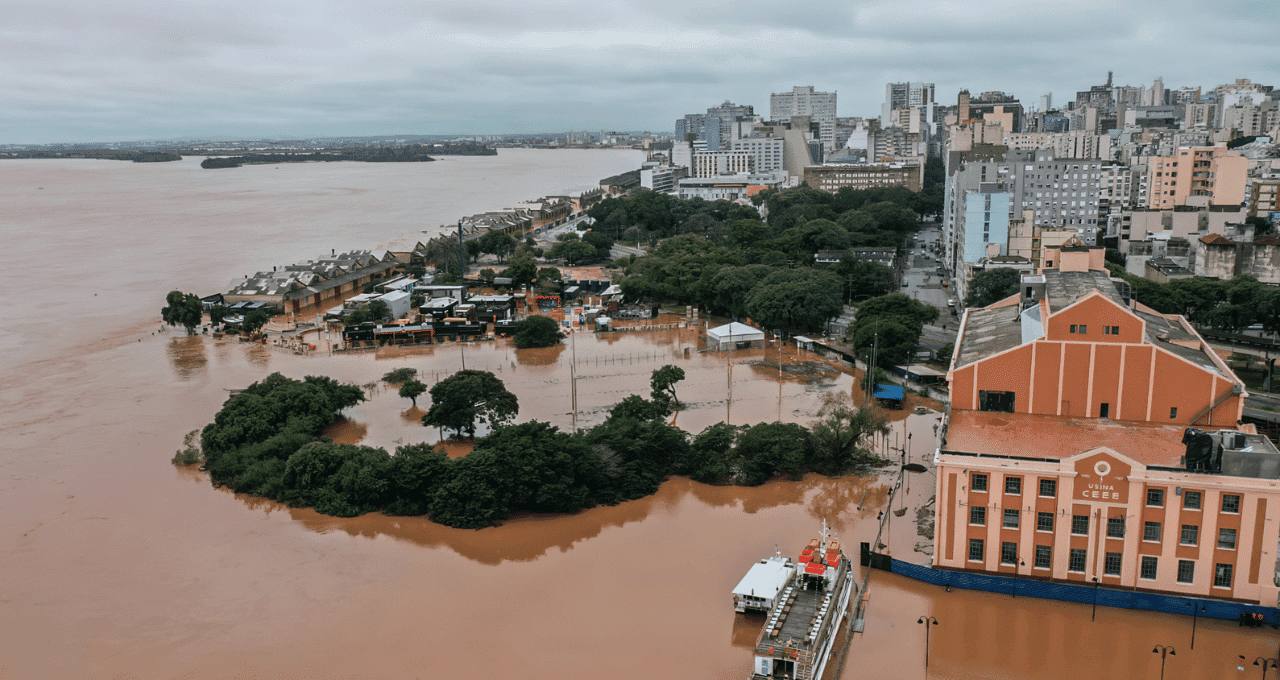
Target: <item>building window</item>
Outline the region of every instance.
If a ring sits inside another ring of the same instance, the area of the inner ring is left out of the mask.
[[[1089,521],[1089,515],[1073,515],[1072,522],[1072,529],[1071,533],[1075,535],[1088,535]]]
[[[1201,508],[1202,493],[1198,491],[1184,491],[1183,498],[1184,500],[1183,505],[1184,509],[1193,509],[1197,510]]]
[[[1001,549],[1001,563],[1011,565],[1016,564],[1017,556],[1017,542],[1002,542]]]
[[[1109,418],[1109,403],[1100,403],[1099,418]]]
[[[1147,496],[1146,505],[1152,507],[1162,507],[1164,503],[1164,489],[1155,488],[1147,489]]]
[[[1034,568],[1048,569],[1051,565],[1051,547],[1047,545],[1037,545],[1035,548],[1035,559]]]
[[[1170,410],[1170,419],[1176,419],[1177,417],[1177,407],[1171,407]]]
[[[1121,517],[1116,518],[1108,518],[1107,523],[1107,538],[1124,538],[1125,526],[1125,518]]]
[[[1240,510],[1240,495],[1224,494],[1222,498],[1222,513],[1238,514]]]
[[[1198,525],[1187,525],[1185,524],[1181,526],[1181,531],[1180,544],[1185,545],[1198,545]]]
[[[1195,562],[1191,560],[1179,560],[1178,567],[1177,582],[1189,584],[1193,582],[1195,570]]]
[[[988,478],[986,474],[981,474],[975,473],[971,475],[971,490],[974,492],[985,492],[988,488],[987,484]]]
[[[985,526],[986,514],[986,506],[972,506],[970,509],[970,524],[972,525]]]
[[[1086,564],[1086,549],[1071,548],[1069,554],[1069,559],[1068,572],[1084,572]]]
[[[1039,497],[1056,497],[1056,480],[1052,479],[1041,479],[1039,482]]]
[[[1019,524],[1019,511],[1016,509],[1005,509],[1003,515],[1003,528],[1018,528]]]
[[[1103,326],[1104,331],[1104,335],[1120,335],[1119,326]]]
[[[1119,576],[1122,563],[1122,554],[1114,552],[1106,552],[1104,560],[1104,575],[1113,576]]]
[[[1214,575],[1214,587],[1230,588],[1232,584],[1232,577],[1233,565],[1229,564],[1216,564]]]
[[[1233,550],[1236,548],[1237,534],[1237,530],[1232,528],[1219,528],[1218,549]]]
[[[1051,512],[1039,512],[1037,516],[1037,530],[1051,532],[1054,530],[1054,514]]]
[[[1012,495],[1021,495],[1021,487],[1022,477],[1005,477],[1005,494]]]
[[[1152,542],[1161,542],[1162,525],[1158,522],[1144,522],[1144,536],[1142,540]]]
[[[980,390],[979,395],[979,410],[984,411],[1014,413],[1015,393],[1006,391],[994,391]]]
[[[1140,571],[1140,578],[1150,580],[1156,579],[1158,559],[1154,556],[1144,556],[1141,558]]]
[[[984,541],[981,539],[969,539],[969,548],[968,561],[983,561],[984,557]]]

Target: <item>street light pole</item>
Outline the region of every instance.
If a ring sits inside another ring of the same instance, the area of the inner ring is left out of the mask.
[[[1194,649],[1195,636],[1198,613],[1207,609],[1205,605],[1201,605],[1197,607],[1195,602],[1187,602],[1186,605],[1191,606],[1193,610],[1193,626],[1190,645],[1191,649]]]
[[[1096,576],[1092,578],[1094,585],[1093,612],[1091,617],[1091,621],[1096,621],[1097,594],[1099,585],[1099,580]]]
[[[1170,646],[1160,645],[1156,645],[1152,652],[1160,654],[1162,659],[1161,668],[1161,680],[1163,680],[1164,676],[1165,663],[1167,656],[1176,656],[1176,652],[1174,648]]]
[[[930,627],[938,625],[938,621],[933,616],[923,616],[918,619],[918,624],[924,624],[925,626],[926,638],[925,661],[926,675],[929,664],[929,649]]]
[[[1254,666],[1260,666],[1262,671],[1262,680],[1266,680],[1267,672],[1267,668],[1278,668],[1280,663],[1280,659],[1272,658],[1257,657],[1253,663]],[[1239,655],[1242,665],[1246,658],[1244,655]]]
[[[1012,595],[1015,600],[1016,598],[1017,588],[1019,568],[1021,566],[1025,566],[1025,561],[1020,559],[1019,563],[1014,565],[1015,569],[1013,577],[1013,586]]]

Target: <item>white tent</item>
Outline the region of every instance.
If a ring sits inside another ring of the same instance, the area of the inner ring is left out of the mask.
[[[732,347],[755,346],[764,346],[764,332],[760,330],[738,322],[732,322],[715,328],[711,328],[706,331],[707,345],[708,349],[728,349]]]

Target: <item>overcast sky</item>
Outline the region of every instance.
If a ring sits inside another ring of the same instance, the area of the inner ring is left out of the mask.
[[[1149,85],[1159,75],[1168,87],[1215,86],[1241,77],[1280,87],[1280,0],[852,0],[843,2],[727,0],[416,2],[389,0],[280,1],[266,0],[0,0],[0,144],[217,137],[242,138],[297,136],[537,132],[579,129],[672,131],[675,118],[726,101],[752,105],[767,118],[769,94],[803,84],[838,93],[839,116],[878,116],[886,82],[934,81],[940,101],[953,102],[958,89],[1007,91],[1034,105],[1048,91],[1061,104],[1115,70],[1115,84]]]

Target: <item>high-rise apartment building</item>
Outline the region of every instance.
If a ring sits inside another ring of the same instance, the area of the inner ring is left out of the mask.
[[[795,86],[791,92],[773,93],[770,97],[770,117],[775,122],[789,119],[798,116],[805,116],[819,125],[821,143],[826,154],[835,150],[835,130],[837,110],[837,94],[833,92],[816,92],[812,86]]]

